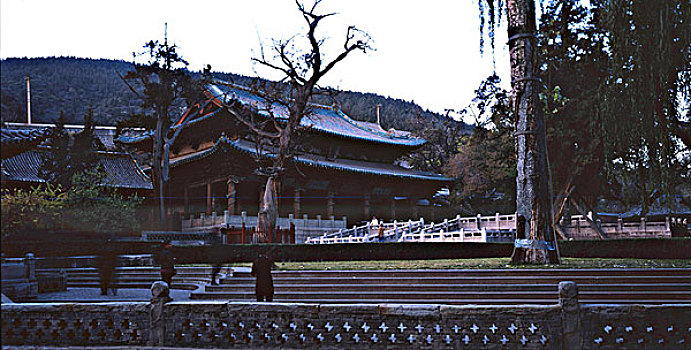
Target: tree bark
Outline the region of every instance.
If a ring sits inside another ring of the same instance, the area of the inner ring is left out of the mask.
[[[515,130],[517,159],[517,221],[522,225],[517,225],[516,242],[511,260],[511,264],[556,264],[560,262],[556,240],[554,235],[551,197],[549,190],[548,166],[544,118],[538,97],[539,81],[536,76],[537,64],[535,5],[533,0],[509,0],[507,4],[508,8],[508,33],[509,39],[514,110],[516,118]]]
[[[162,159],[163,120],[160,118],[157,120],[155,133],[153,141],[152,167],[152,173],[155,187],[158,191],[158,214],[159,226],[165,223],[164,182],[163,180]]]
[[[258,221],[258,228],[257,237],[253,238],[253,243],[276,243],[275,230],[275,226],[278,215],[277,188],[278,183],[273,175],[268,178],[265,188],[264,194],[261,200]]]

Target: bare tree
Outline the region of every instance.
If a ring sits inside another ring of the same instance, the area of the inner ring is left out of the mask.
[[[296,41],[297,37],[286,40],[273,40],[271,50],[275,54],[271,57],[266,57],[263,48],[260,56],[252,60],[257,64],[284,75],[279,84],[263,84],[263,88],[255,90],[267,103],[255,107],[263,110],[264,123],[252,117],[257,111],[248,115],[237,111],[231,103],[227,106],[228,111],[237,118],[260,138],[269,141],[276,149],[276,156],[270,165],[259,170],[268,177],[259,210],[258,229],[261,235],[257,240],[264,242],[271,236],[271,241],[275,241],[275,224],[278,214],[278,194],[280,190],[281,178],[294,154],[296,134],[301,128],[301,120],[311,113],[310,100],[322,91],[317,83],[340,62],[353,52],[371,50],[369,35],[353,26],[347,28],[343,47],[336,57],[329,61],[325,59],[321,47],[326,40],[317,36],[317,28],[322,21],[336,13],[318,14],[317,8],[321,1],[317,0],[309,7],[296,0],[297,7],[307,26],[307,32],[303,35],[307,42],[306,47],[300,50]],[[282,110],[286,111],[287,119],[278,116],[276,112]]]

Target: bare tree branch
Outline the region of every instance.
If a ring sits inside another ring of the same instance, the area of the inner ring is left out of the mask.
[[[141,100],[145,100],[144,96],[139,93],[129,82],[123,75],[116,71],[116,72],[121,79],[126,85],[130,91],[134,93],[137,97],[137,98]]]

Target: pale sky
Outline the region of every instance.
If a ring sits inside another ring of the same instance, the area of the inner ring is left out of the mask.
[[[168,22],[168,39],[179,46],[179,51],[189,63],[192,70],[200,70],[209,63],[214,70],[253,76],[272,77],[266,70],[252,64],[251,59],[259,54],[260,40],[268,47],[272,38],[287,38],[304,31],[304,22],[292,0],[276,0],[214,1],[210,0],[178,1],[121,0],[117,1],[43,0],[1,0],[0,5],[0,58],[23,57],[68,56],[132,60],[132,51],[140,51],[146,41],[163,38],[164,23]],[[328,40],[323,52],[328,62],[342,47],[347,25],[353,25],[369,33],[377,50],[366,53],[353,53],[328,74],[322,84],[345,90],[368,92],[415,102],[423,108],[442,113],[446,108],[461,109],[469,104],[479,83],[493,72],[492,58],[488,47],[484,56],[479,53],[479,20],[476,0],[381,1],[369,0],[325,0],[318,8],[318,13],[337,12],[337,16],[323,20],[317,33]],[[504,87],[508,86],[509,73],[505,26],[497,31],[497,71],[502,78]]]

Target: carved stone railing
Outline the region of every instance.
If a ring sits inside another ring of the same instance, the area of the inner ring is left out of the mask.
[[[488,230],[492,236],[501,237],[500,241],[506,240],[498,233],[515,231],[515,214],[503,215],[498,213],[491,216],[485,216],[463,217],[459,215],[452,219],[446,219],[438,223],[426,223],[424,219],[403,221],[385,222],[375,225],[368,223],[348,229],[343,229],[333,232],[329,232],[317,237],[307,240],[306,243],[311,244],[380,242],[420,242],[424,241],[457,242],[467,241],[476,242],[486,242]],[[379,234],[380,227],[383,232]]]
[[[625,221],[620,218],[615,222],[603,222],[598,219],[594,220],[595,224],[600,227],[607,238],[644,238],[671,237],[675,226],[685,229],[686,223],[685,218],[667,216],[663,221],[648,221],[645,217],[641,217],[638,221]],[[595,238],[599,237],[590,226],[586,218],[581,215],[574,215],[569,218],[565,218],[561,220],[560,225],[567,236],[573,238]],[[592,221],[592,215],[588,215],[590,216]]]
[[[560,282],[559,287],[559,303],[554,305],[516,305],[512,306],[379,304],[320,304],[213,302],[169,302],[161,282],[155,282],[155,296],[150,303],[50,304],[2,304],[2,345],[41,346],[167,346],[205,348],[407,348],[441,349],[451,348],[599,349],[654,348],[688,348],[691,338],[688,322],[691,318],[691,305],[595,305],[579,304],[577,286],[572,282]]]
[[[516,218],[515,214],[502,215],[498,213],[494,215],[486,216],[462,217],[458,216],[435,223],[426,222],[423,218],[416,220],[385,222],[375,225],[368,223],[350,228],[325,233],[320,236],[309,239],[304,243],[313,244],[383,242],[487,242],[511,242],[515,233]],[[647,221],[644,216],[637,222],[624,221],[620,219],[616,222],[607,222],[595,221],[605,234],[607,238],[637,238],[672,237],[672,231],[677,227],[679,231],[686,230],[686,218],[665,217],[665,221]],[[585,217],[575,214],[568,219],[562,219],[559,224],[568,238],[583,239],[591,239],[599,237],[589,224]],[[379,234],[381,226],[383,233]]]
[[[296,243],[304,243],[308,238],[319,236],[327,232],[341,230],[346,228],[347,219],[345,216],[340,219],[333,217],[323,218],[320,214],[310,218],[306,213],[300,218],[296,218],[292,213],[287,217],[277,217],[276,226],[280,228],[288,229],[292,223],[295,227],[295,237]],[[188,218],[183,218],[181,223],[182,231],[195,231],[214,228],[234,228],[238,229],[244,226],[248,228],[257,226],[257,216],[251,216],[243,212],[239,215],[231,215],[227,210],[222,214],[218,214],[214,212],[210,215],[203,213],[196,215],[192,215]]]

